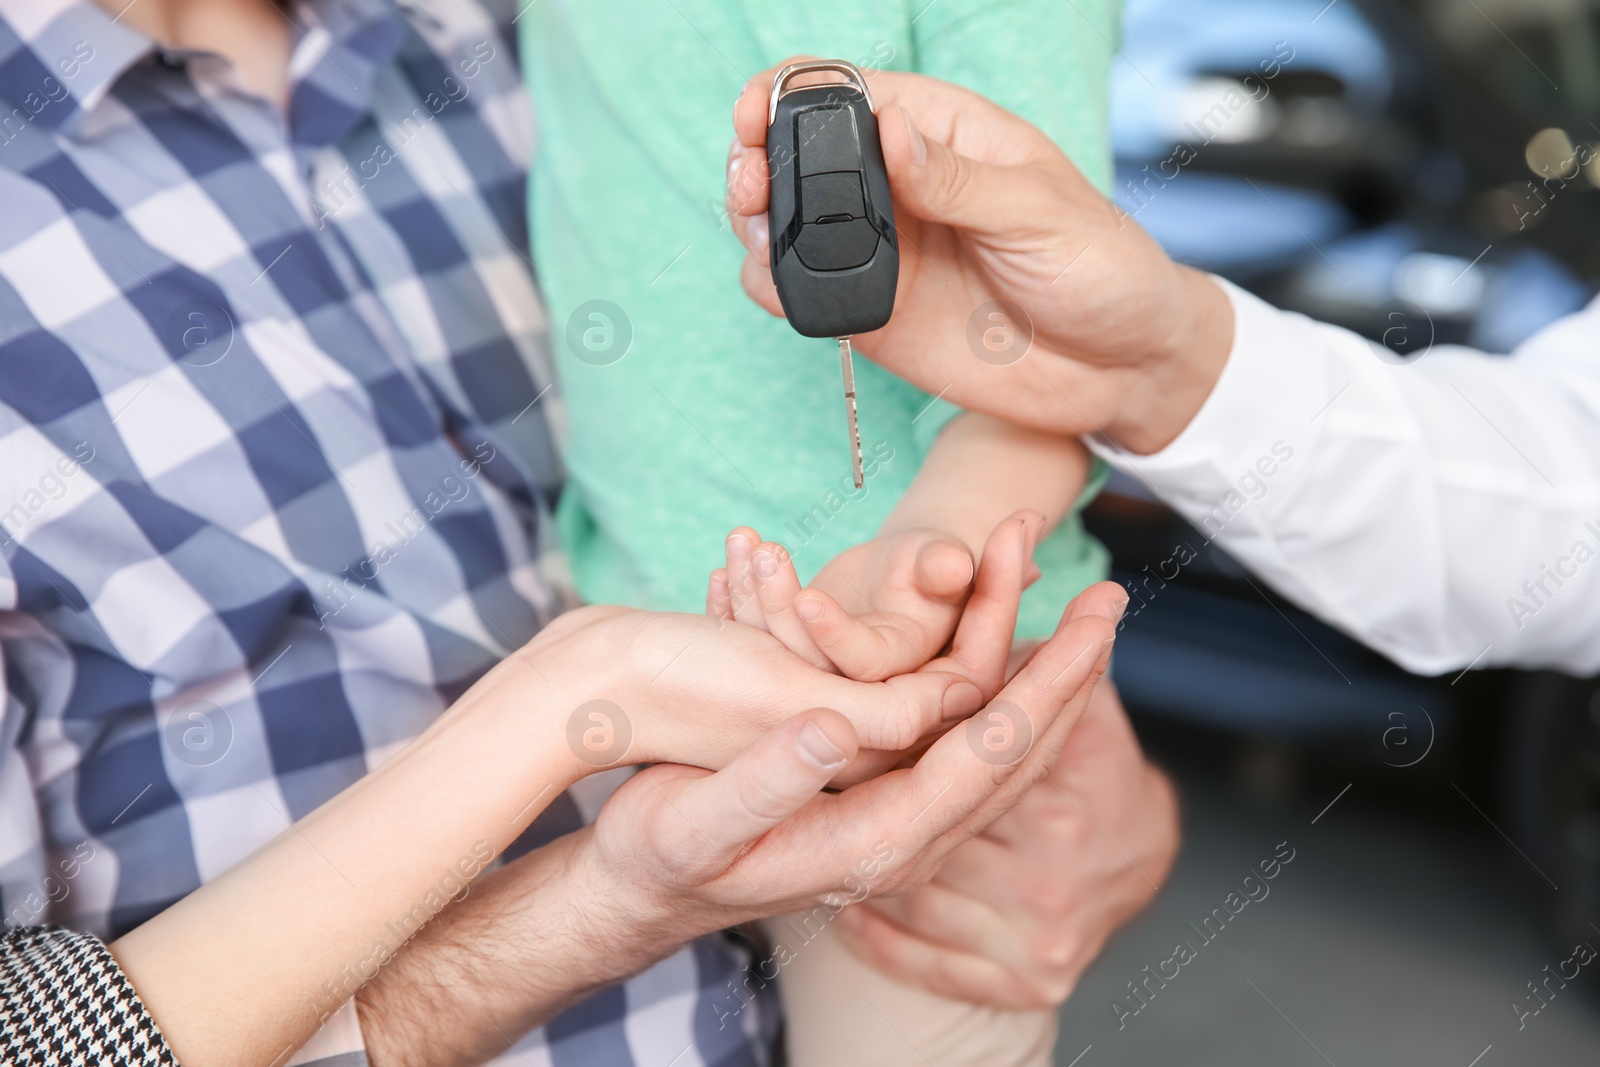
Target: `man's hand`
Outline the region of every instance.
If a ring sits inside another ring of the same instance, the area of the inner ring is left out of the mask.
[[[798,717],[757,742],[719,773],[669,765],[649,769],[622,786],[603,809],[595,825],[590,883],[610,885],[605,893],[622,913],[646,917],[671,928],[670,943],[683,941],[685,917],[699,912],[690,935],[822,903],[866,878],[872,896],[904,890],[931,877],[951,850],[1000,819],[1055,762],[1106,664],[1116,618],[1126,597],[1117,586],[1102,582],[1077,598],[1058,631],[990,704],[1022,718],[1017,727],[1028,739],[1004,762],[982,754],[964,727],[947,732],[911,767],[895,770],[837,793],[818,793],[856,753],[854,735],[836,713],[819,709]],[[879,857],[871,876],[861,874],[863,859]],[[884,862],[884,843],[895,858]]]
[[[718,772],[673,764],[654,767],[626,782],[608,799],[594,825],[557,841],[478,883],[469,899],[444,912],[360,994],[364,1029],[375,1066],[474,1063],[504,1049],[508,1038],[544,1021],[584,994],[633,974],[697,936],[753,919],[823,906],[833,912],[866,894],[901,891],[927,880],[955,848],[996,822],[1052,767],[1106,667],[1125,593],[1103,582],[1076,598],[1057,633],[999,694],[1030,739],[1005,763],[985,759],[962,728],[947,732],[911,768],[895,770],[836,794],[820,792],[857,752],[856,729],[837,712],[817,709],[796,716],[757,740]]]
[[[1225,294],[1205,276],[1174,264],[1148,235],[1093,188],[1042,131],[973,93],[924,76],[879,71],[871,82],[903,248],[894,316],[884,329],[855,338],[858,349],[900,376],[969,408],[1035,428],[1074,435],[1102,431],[1136,452],[1154,452],[1177,435],[1208,396],[1232,344],[1232,315]],[[772,70],[751,78],[734,108],[735,140],[730,156],[728,205],[735,231],[749,250],[741,280],[752,298],[773,314],[783,314],[770,276],[765,134]],[[1028,356],[1004,365],[978,357],[987,330],[1032,330]],[[998,300],[1021,308],[1021,316],[1000,311]]]
[[[1144,759],[1113,687],[1102,682],[1049,775],[1032,788],[1022,802],[980,836],[956,848],[932,881],[900,897],[879,899],[847,910],[840,918],[847,944],[884,974],[943,996],[1008,1010],[1052,1008],[1064,1001],[1112,934],[1149,903],[1168,874],[1176,854],[1179,835],[1175,794],[1166,776]]]
[[[978,682],[985,697],[993,696],[1002,681],[993,654],[1015,621],[1017,596],[1039,574],[1031,558],[1043,521],[1036,513],[1020,512],[998,528],[986,548],[985,570],[976,574],[970,549],[953,537],[926,528],[886,534],[846,550],[826,565],[803,591],[786,550],[776,543],[762,542],[756,531],[744,526],[728,535],[726,567],[713,572],[708,589],[708,614],[769,631],[797,655],[817,666],[862,681],[875,681],[916,670],[938,655],[950,642],[976,589],[963,650],[967,656],[937,666]],[[970,654],[975,644],[984,651],[981,667]]]

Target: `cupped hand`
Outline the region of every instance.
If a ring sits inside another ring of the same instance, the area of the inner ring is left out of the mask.
[[[1231,344],[1232,316],[1226,297],[1206,276],[1176,265],[1143,230],[1092,186],[1040,130],[969,90],[916,74],[877,71],[870,80],[900,238],[900,277],[894,314],[884,329],[855,338],[858,349],[900,376],[969,408],[1047,431],[1074,434],[1105,432],[1138,451],[1154,451],[1178,433],[1207,396]],[[766,124],[773,70],[750,78],[734,108],[735,141],[730,152],[728,206],[735,231],[749,250],[740,273],[747,293],[770,313],[783,314],[770,276]],[[992,353],[985,348],[986,332],[997,327],[1031,334],[1031,343]]]
[[[1051,771],[985,833],[955,849],[931,881],[901,896],[874,900],[840,915],[845,943],[884,974],[943,996],[1006,1010],[1051,1009],[1064,1001],[1113,933],[1148,904],[1170,871],[1178,846],[1177,804],[1171,782],[1143,757],[1113,687],[1102,682]]]
[[[997,761],[960,728],[943,735],[912,767],[895,770],[837,793],[820,792],[858,750],[854,727],[835,712],[814,708],[764,734],[717,773],[686,766],[656,766],[632,778],[608,800],[587,836],[578,865],[595,906],[631,920],[629,938],[661,952],[701,933],[756,919],[826,904],[835,913],[851,900],[905,890],[927,880],[954,849],[1000,819],[1053,764],[1105,668],[1124,595],[1116,586],[1094,586],[1076,601],[1076,611],[989,706],[1011,717],[1029,740]]]

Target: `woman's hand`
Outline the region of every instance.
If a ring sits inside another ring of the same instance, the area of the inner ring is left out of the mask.
[[[871,82],[901,243],[900,276],[894,315],[885,329],[856,337],[857,348],[902,377],[974,410],[1051,432],[1078,434],[1103,431],[1136,451],[1152,452],[1175,437],[1208,395],[1231,346],[1232,315],[1225,295],[1204,275],[1174,264],[1152,239],[1089,184],[1060,150],[1037,128],[969,91],[920,75],[878,71]],[[728,207],[735,231],[748,248],[741,279],[752,299],[774,314],[782,313],[770,275],[765,137],[772,70],[749,80],[734,108],[735,141],[730,154]],[[1031,331],[1031,343],[984,357],[987,330]]]
[[[623,763],[682,763],[714,770],[783,721],[814,707],[835,708],[853,725],[862,748],[899,751],[975,711],[1003,674],[1011,623],[995,625],[994,614],[1014,618],[1018,591],[1001,590],[988,614],[979,611],[956,637],[956,651],[917,670],[866,683],[849,679],[806,661],[765,630],[704,616],[641,612],[609,607],[583,608],[562,616],[517,655],[507,659],[489,676],[504,672],[506,685],[520,685],[535,670],[561,697],[569,742],[578,773]]]

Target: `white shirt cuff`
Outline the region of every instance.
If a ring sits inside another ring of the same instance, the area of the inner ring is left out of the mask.
[[[1131,474],[1173,505],[1217,506],[1226,495],[1240,491],[1239,479],[1270,478],[1275,471],[1274,445],[1283,441],[1296,451],[1316,436],[1321,415],[1344,385],[1335,371],[1337,346],[1367,343],[1356,337],[1276,308],[1222,279],[1213,279],[1226,291],[1234,310],[1234,343],[1215,388],[1187,427],[1166,448],[1146,456],[1135,456],[1102,437],[1090,438],[1089,446],[1116,468]]]

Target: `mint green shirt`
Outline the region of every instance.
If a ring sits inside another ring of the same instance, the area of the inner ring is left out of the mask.
[[[803,338],[747,300],[738,281],[743,249],[731,231],[723,206],[731,107],[746,78],[797,52],[847,59],[862,67],[918,71],[965,85],[1043,127],[1102,189],[1109,187],[1108,78],[1120,16],[1119,0],[879,0],[744,0],[536,0],[520,17],[524,63],[540,130],[531,189],[531,232],[568,419],[564,451],[570,475],[558,522],[580,592],[587,600],[680,611],[703,611],[706,575],[721,563],[728,530],[745,523],[790,549],[803,582],[840,551],[872,537],[914,477],[935,435],[956,410],[862,359],[856,361],[860,422],[868,474],[864,489],[853,488],[836,347],[832,341]],[[1048,635],[1069,597],[1107,572],[1107,556],[1073,515],[1037,551],[1043,576],[1025,597],[1019,634]]]

